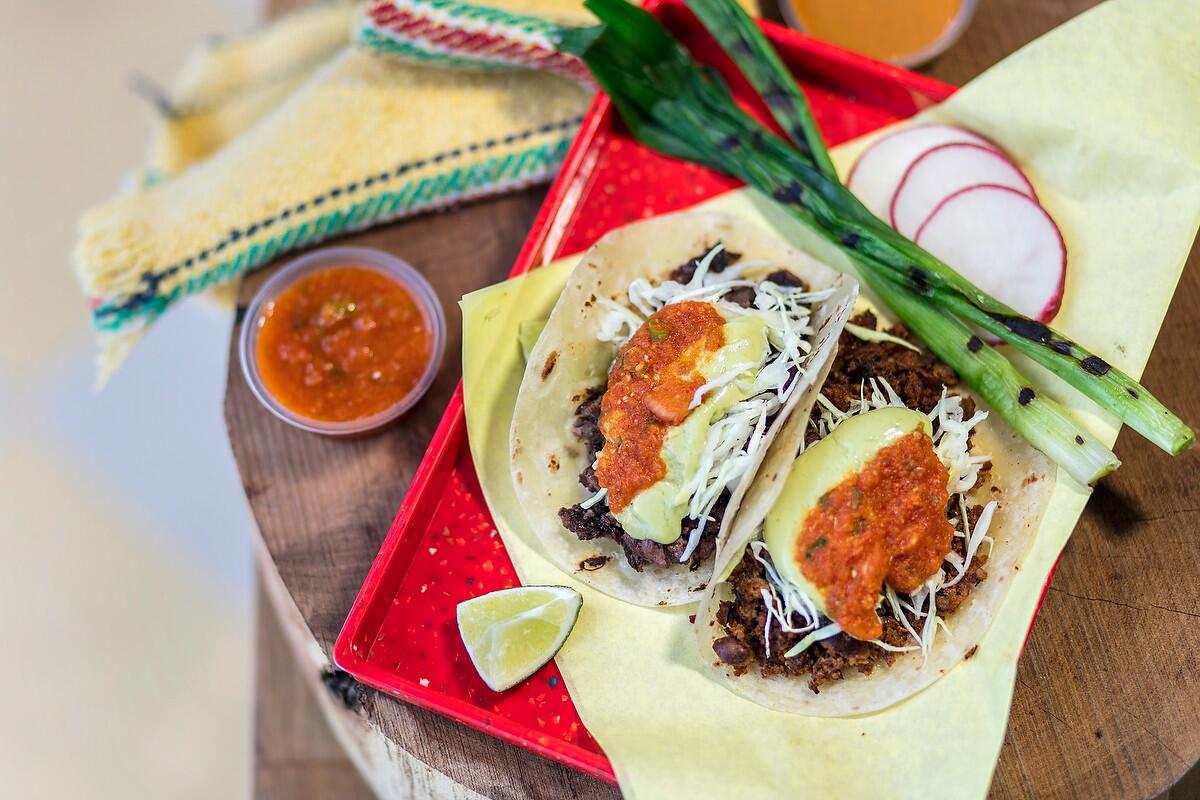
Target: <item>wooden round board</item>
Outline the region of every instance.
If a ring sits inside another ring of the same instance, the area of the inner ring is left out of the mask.
[[[393,225],[344,240],[394,252],[412,263],[431,280],[446,310],[449,332],[446,362],[432,390],[403,422],[374,437],[348,441],[327,440],[292,429],[270,415],[250,394],[231,348],[225,412],[233,450],[259,531],[263,586],[336,736],[377,793],[385,797],[613,798],[617,789],[423,710],[354,685],[322,680],[334,641],[460,374],[458,300],[463,293],[506,277],[545,191],[528,191]],[[1115,448],[1125,466],[1099,486],[1069,544],[1020,662],[1010,721],[992,788],[994,798],[1151,798],[1169,790],[1200,758],[1200,550],[1192,539],[1200,524],[1200,485],[1195,452],[1173,460],[1138,437],[1126,433]],[[982,4],[966,37],[926,71],[936,77],[959,85],[1023,44],[1092,4],[1091,0],[993,0]],[[1200,339],[1200,251],[1194,249],[1143,381],[1186,420],[1200,425],[1200,389],[1193,344]],[[249,276],[240,291],[240,311],[272,269]],[[1194,773],[1172,793],[1181,798],[1197,788]]]

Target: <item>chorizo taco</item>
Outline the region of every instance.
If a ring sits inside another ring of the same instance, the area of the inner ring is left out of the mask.
[[[902,328],[878,332],[873,314],[854,316],[845,328],[823,384],[809,388],[792,421],[806,421],[801,451],[779,452],[793,443],[778,440],[768,457],[792,463],[782,481],[754,484],[741,514],[719,546],[717,576],[705,594],[695,625],[702,658],[729,689],[772,709],[815,716],[846,716],[878,711],[918,692],[974,653],[1034,537],[1056,475],[1051,463],[962,387],[953,371],[916,345]]]
[[[601,591],[641,606],[696,602],[711,576],[717,540],[737,513],[741,499],[807,388],[820,378],[857,294],[857,284],[749,223],[724,214],[685,212],[632,224],[605,235],[581,258],[529,355],[515,407],[510,437],[513,483],[535,534],[549,559]]]

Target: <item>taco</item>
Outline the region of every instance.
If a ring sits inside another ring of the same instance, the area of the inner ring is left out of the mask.
[[[844,329],[824,383],[810,388],[789,424],[805,427],[802,452],[782,452],[792,440],[781,435],[767,458],[792,462],[782,481],[752,486],[745,508],[719,546],[717,575],[702,601],[695,626],[702,658],[731,690],[772,709],[816,716],[845,716],[878,711],[918,692],[975,652],[1035,534],[1053,486],[1054,466],[962,387],[953,371],[913,343],[902,327],[880,332],[870,312],[855,316]]]
[[[532,528],[549,559],[599,590],[633,603],[656,606],[695,602],[711,577],[717,538],[729,525],[766,452],[827,362],[857,294],[857,284],[750,224],[724,214],[685,212],[632,224],[607,234],[582,256],[529,356],[515,407],[510,437],[513,482]]]

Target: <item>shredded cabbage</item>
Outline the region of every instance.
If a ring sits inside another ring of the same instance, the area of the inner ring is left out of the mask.
[[[832,622],[806,635],[800,642],[785,652],[784,657],[794,657],[805,650],[814,643],[834,636],[840,633],[842,629],[835,623]]]
[[[792,583],[783,579],[775,569],[763,541],[755,541],[750,544],[753,557],[762,565],[767,576],[768,588],[761,591],[768,614],[764,627],[766,647],[766,655],[770,657],[770,631],[773,620],[787,633],[806,633],[817,628],[821,617],[810,597]]]
[[[608,489],[603,487],[590,497],[579,504],[582,509],[589,509],[607,497]]]
[[[942,568],[911,595],[902,595],[885,583],[880,601],[887,603],[893,615],[909,634],[914,644],[898,647],[875,639],[871,643],[889,652],[921,651],[923,663],[933,647],[938,627],[949,632],[948,624],[937,614],[936,597],[939,591],[954,586],[962,580],[980,546],[993,543],[987,532],[997,507],[995,500],[986,503],[974,527],[969,524],[967,494],[975,485],[981,467],[990,456],[970,453],[968,445],[970,432],[988,416],[986,412],[978,411],[969,419],[963,420],[962,398],[944,389],[939,401],[928,415],[934,426],[933,441],[935,451],[949,473],[949,494],[958,507],[958,516],[951,518],[956,537],[967,539],[965,557],[951,550],[944,559],[954,572],[950,579]],[[773,624],[790,633],[811,633],[786,652],[784,657],[794,657],[815,643],[838,633],[841,629],[816,612],[815,603],[800,588],[783,578],[774,567],[763,543],[757,540],[750,545],[753,556],[763,566],[769,589],[762,592],[768,611],[764,632],[769,655],[770,632]],[[904,403],[887,381],[881,378],[869,378],[860,385],[859,397],[851,400],[849,410],[843,411],[822,395],[818,395],[818,416],[811,422],[822,439],[847,419],[871,410],[892,406],[904,408]]]
[[[916,352],[920,352],[919,348],[906,340],[883,331],[872,329],[852,323],[846,323],[845,330],[861,340],[871,342],[884,342],[896,344]]]

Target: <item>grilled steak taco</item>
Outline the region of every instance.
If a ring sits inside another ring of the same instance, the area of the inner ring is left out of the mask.
[[[755,484],[746,499],[746,509],[719,545],[717,579],[708,589],[695,623],[702,656],[731,690],[773,709],[818,716],[844,716],[878,711],[917,692],[973,654],[1033,538],[1053,485],[1051,463],[959,386],[954,372],[911,343],[902,329],[879,333],[873,316],[864,313],[847,325],[823,385],[811,387],[791,422],[807,421],[803,453],[779,453],[790,443],[780,438],[767,459],[795,458],[783,481]]]
[[[594,245],[575,268],[528,360],[515,408],[510,441],[515,488],[547,556],[594,587],[630,602],[651,606],[695,602],[710,578],[717,539],[737,513],[741,499],[794,408],[826,366],[857,291],[856,284],[750,224],[726,215],[694,212],[663,216],[611,232]]]

